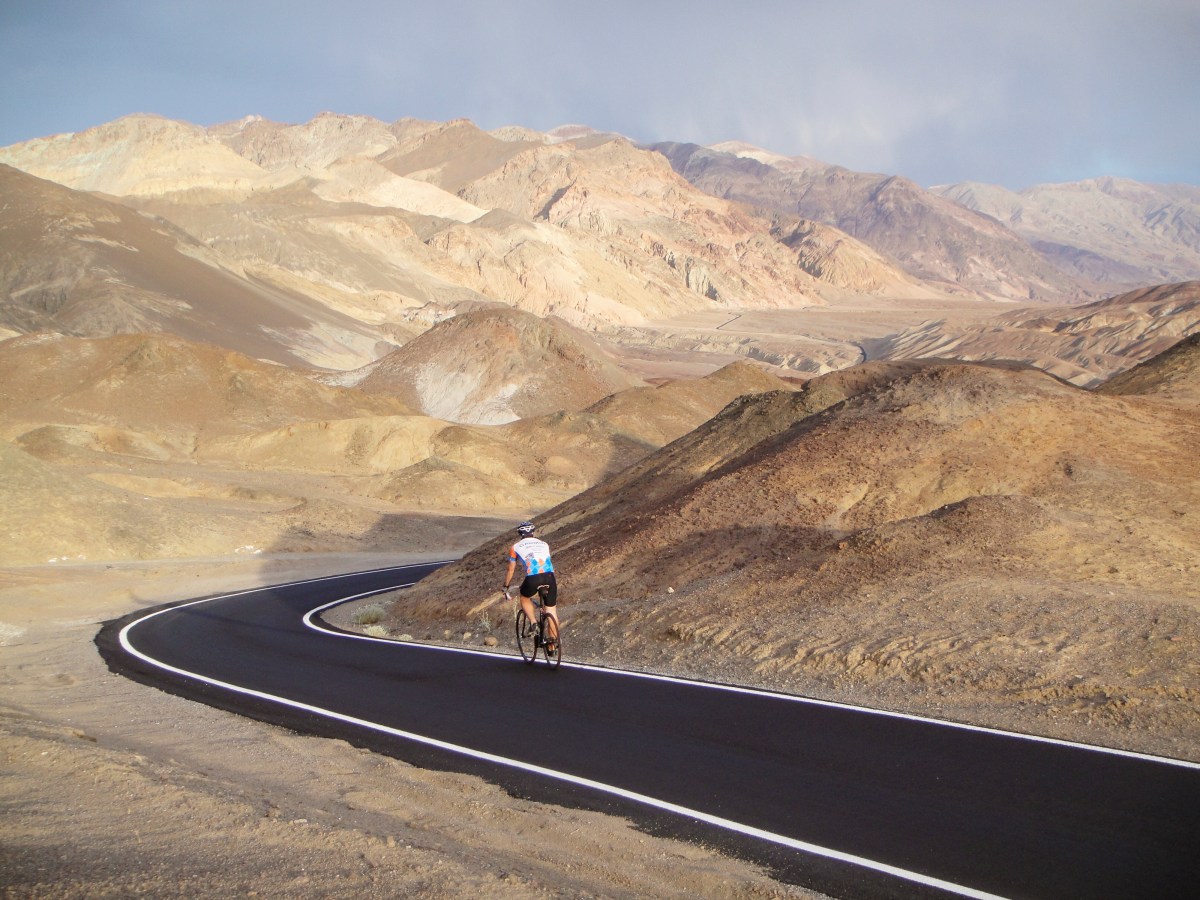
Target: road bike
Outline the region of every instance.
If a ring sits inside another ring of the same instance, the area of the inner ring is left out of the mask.
[[[549,593],[549,585],[540,585],[537,590],[537,594],[531,599],[537,611],[536,622],[531,621],[519,603],[516,616],[516,635],[518,647],[522,657],[527,664],[531,664],[536,660],[539,650],[550,667],[556,669],[560,664],[562,657],[562,642],[554,618],[547,612],[545,601]]]

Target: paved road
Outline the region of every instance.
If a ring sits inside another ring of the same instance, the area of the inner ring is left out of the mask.
[[[304,622],[306,614],[335,600],[417,580],[434,566],[417,566],[305,582],[226,595],[108,624],[96,641],[117,671],[209,703],[312,732],[336,735],[421,764],[478,773],[522,795],[627,814],[652,831],[700,839],[770,866],[780,877],[839,896],[1194,897],[1200,884],[1200,767],[748,691],[644,677],[570,665],[569,631],[565,632],[567,660],[557,672],[503,655],[448,650],[332,634]],[[535,691],[545,712],[530,710]]]

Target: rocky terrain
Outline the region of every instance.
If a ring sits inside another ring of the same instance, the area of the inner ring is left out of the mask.
[[[789,308],[822,304],[822,282],[802,268],[797,250],[772,238],[767,224],[691,187],[657,154],[636,149],[623,139],[565,142],[534,134],[488,135],[467,122],[427,123],[405,120],[389,125],[367,118],[326,115],[299,127],[253,120],[209,130],[153,117],[131,117],[85,132],[29,142],[0,150],[0,161],[78,191],[99,191],[183,231],[175,242],[206,264],[280,293],[300,296],[360,322],[359,328],[400,340],[467,302],[495,301],[588,326],[631,324],[719,304]],[[28,305],[50,287],[44,274],[22,271],[13,273],[5,287]],[[273,336],[289,346],[302,337],[275,326]],[[159,284],[159,301],[175,299],[179,286]],[[357,347],[362,363],[372,360],[371,348]],[[911,292],[930,294],[922,286],[909,284]],[[83,291],[75,303],[95,302]],[[899,273],[888,282],[912,282]]]
[[[859,173],[806,157],[786,157],[737,141],[709,147],[675,144],[655,145],[690,182],[717,196],[746,203],[785,224],[796,215],[837,227],[885,254],[914,276],[1022,302],[1113,294],[1150,284],[1197,279],[1200,269],[1200,190],[1190,185],[1149,185],[1123,179],[1099,178],[1076,183],[1035,185],[1017,193],[995,185],[969,183],[923,188],[905,179],[881,174]]]
[[[874,363],[815,379],[798,392],[762,394],[735,402],[712,421],[621,474],[544,514],[539,520],[561,570],[567,641],[577,658],[758,685],[837,699],[860,699],[926,714],[1200,760],[1200,671],[1194,663],[1200,639],[1200,597],[1195,566],[1200,535],[1194,516],[1200,484],[1195,393],[1200,344],[1196,337],[1090,393],[1024,366],[921,362]],[[394,633],[440,635],[448,595],[460,629],[494,598],[506,536],[500,536],[396,599],[386,625]]]
[[[42,333],[0,341],[0,473],[5,481],[6,504],[0,515],[0,564],[37,564],[55,560],[114,560],[300,551],[416,549],[438,545],[466,550],[473,535],[491,532],[494,516],[526,516],[560,502],[700,424],[741,394],[787,387],[781,380],[743,361],[701,378],[639,386],[577,408],[602,392],[593,370],[603,370],[617,382],[642,383],[618,370],[595,345],[596,356],[579,355],[586,342],[549,344],[568,351],[537,399],[553,411],[498,425],[464,425],[422,414],[389,393],[327,384],[309,374],[165,335],[128,335],[85,340]],[[484,367],[522,371],[529,344],[504,342],[513,321],[543,337],[564,338],[566,331],[507,310],[499,317],[486,311],[461,316],[460,335],[471,327],[490,352],[467,355]],[[467,421],[483,419],[493,406],[490,393],[460,410]],[[415,521],[422,537],[400,537]]]
[[[0,188],[5,200],[0,212],[0,324],[10,334],[49,331],[86,338],[155,331],[208,342],[259,358],[294,365],[314,364],[342,368],[376,357],[376,347],[387,335],[317,299],[285,287],[275,287],[226,267],[203,243],[161,219],[153,219],[103,196],[72,190],[0,164]]]
[[[497,603],[502,550],[513,522],[536,515],[561,567],[568,658],[735,682],[1200,761],[1198,375],[1195,189],[1100,181],[1006,194],[975,185],[924,190],[909,182],[736,145],[648,148],[580,126],[548,131],[325,114],[298,126],[252,118],[207,128],[145,115],[0,149],[0,668],[5,777],[0,881],[7,895],[538,896],[809,896],[708,848],[659,840],[604,816],[539,808],[468,778],[412,769],[338,743],[289,735],[110,676],[90,643],[99,622],[158,603],[405,560],[463,558],[392,601],[380,629],[421,640],[507,641],[511,611]],[[329,614],[342,626],[360,627],[353,604]]]
[[[504,306],[497,306],[481,311],[459,315],[436,325],[382,359],[357,372],[336,376],[339,383],[356,385],[367,393],[397,396],[425,414],[452,421],[473,424],[501,424],[564,410],[577,411],[613,393],[644,384],[640,378],[622,368],[614,354],[586,333],[555,318],[544,319]]]
[[[745,204],[777,219],[780,228],[791,230],[796,217],[828,224],[875,248],[914,277],[937,284],[1007,300],[1029,302],[1062,302],[1083,297],[1087,288],[1061,272],[1018,235],[994,219],[931,192],[902,177],[855,172],[807,158],[786,158],[735,142],[709,148],[688,144],[653,144],[689,182],[711,194]]]
[[[934,192],[993,218],[1007,226],[1068,274],[1108,286],[1125,286],[1200,279],[1200,262],[1195,255],[1200,247],[1200,188],[1188,184],[1154,185],[1107,177],[1068,184],[1043,184],[1015,192],[993,185],[970,183],[934,188]]]
[[[1200,330],[1200,281],[1148,288],[1073,307],[1049,308],[1025,308],[990,318],[959,324],[936,319],[865,344],[872,358],[950,358],[962,360],[1020,360],[1080,386],[1092,386],[1166,350],[1182,338]]]

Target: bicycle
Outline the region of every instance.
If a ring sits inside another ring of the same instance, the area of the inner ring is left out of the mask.
[[[552,669],[557,669],[562,659],[562,648],[561,637],[554,620],[546,610],[545,600],[549,592],[549,585],[540,585],[537,590],[537,595],[531,599],[538,613],[536,623],[531,621],[519,603],[516,616],[516,635],[518,648],[524,661],[528,664],[533,664],[540,649],[547,663]]]

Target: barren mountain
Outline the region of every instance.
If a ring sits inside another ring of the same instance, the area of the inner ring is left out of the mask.
[[[264,169],[236,153],[201,127],[156,116],[132,115],[84,131],[39,138],[4,148],[0,162],[80,191],[97,192],[115,196],[148,196],[195,190],[219,191],[239,195],[281,180],[272,180]]]
[[[37,178],[0,164],[0,189],[5,199],[0,218],[0,323],[19,333],[50,330],[72,335],[97,337],[123,333],[157,331],[215,343],[254,356],[292,364],[313,363],[339,367],[372,358],[383,333],[301,292],[265,284],[223,267],[220,256],[171,224],[139,214],[125,205]]]
[[[992,185],[965,183],[931,189],[966,207],[991,216],[1012,229],[1063,270],[1087,281],[1118,287],[1200,279],[1200,187],[1189,185],[1155,185],[1107,177],[1066,184],[1044,184],[1016,192]]]
[[[1061,303],[1081,295],[1078,286],[1008,228],[991,219],[923,189],[903,177],[859,173],[803,157],[789,159],[740,144],[717,145],[709,149],[691,144],[662,143],[654,145],[688,181],[710,194],[749,205],[787,222],[797,217],[831,225],[879,251],[913,277],[1003,299]]]
[[[282,125],[255,117],[207,129],[150,116],[131,116],[89,131],[32,141],[0,150],[0,160],[77,190],[92,190],[186,232],[194,268],[213,267],[202,279],[231,278],[268,294],[306,301],[311,324],[263,325],[264,334],[294,356],[334,369],[360,366],[388,349],[379,339],[402,342],[459,309],[493,301],[594,329],[615,325],[630,326],[705,309],[812,307],[858,292],[930,297],[937,294],[857,242],[827,228],[791,221],[773,233],[768,223],[694,188],[672,171],[659,154],[637,149],[621,137],[579,131],[570,138],[509,128],[490,135],[464,120],[436,124],[405,119],[389,125],[364,117],[324,114],[304,125]],[[161,280],[154,285],[161,303],[198,305],[196,295]],[[130,261],[110,253],[109,267],[116,282],[135,280],[118,267]],[[83,309],[95,304],[70,287],[62,300]],[[55,248],[30,247],[23,259],[35,266]],[[336,358],[326,347],[337,341],[339,316],[348,346]],[[192,330],[189,337],[226,343],[220,330]]]
[[[413,408],[440,419],[462,423],[499,424],[562,410],[577,411],[608,395],[641,383],[621,369],[593,338],[555,318],[544,319],[503,306],[460,314],[439,324],[361,372],[343,376],[344,383],[355,383],[365,392],[400,397]]]
[[[968,360],[1017,360],[1035,366],[1081,386],[1092,386],[1119,372],[1160,353],[1187,335],[1200,330],[1200,282],[1153,287],[1074,307],[1021,309],[1001,316],[972,323],[929,322],[868,344],[873,358],[938,358]]]
[[[1199,410],[1187,402],[1164,403],[1153,394],[1112,396],[1084,391],[1027,368],[914,362],[878,365],[817,378],[795,396],[768,394],[735,403],[698,433],[667,446],[617,481],[599,486],[546,513],[540,521],[562,576],[569,645],[577,655],[837,697],[870,693],[875,702],[976,721],[1137,747],[1165,745],[1195,757],[1200,731],[1195,711],[1200,692],[1200,597],[1195,560],[1200,549],[1200,461],[1195,452]],[[493,598],[504,535],[439,573],[394,604],[390,628],[416,633],[444,620],[429,598],[455,596],[459,623]],[[1190,341],[1163,370],[1178,373],[1175,390],[1195,373],[1195,343]]]

